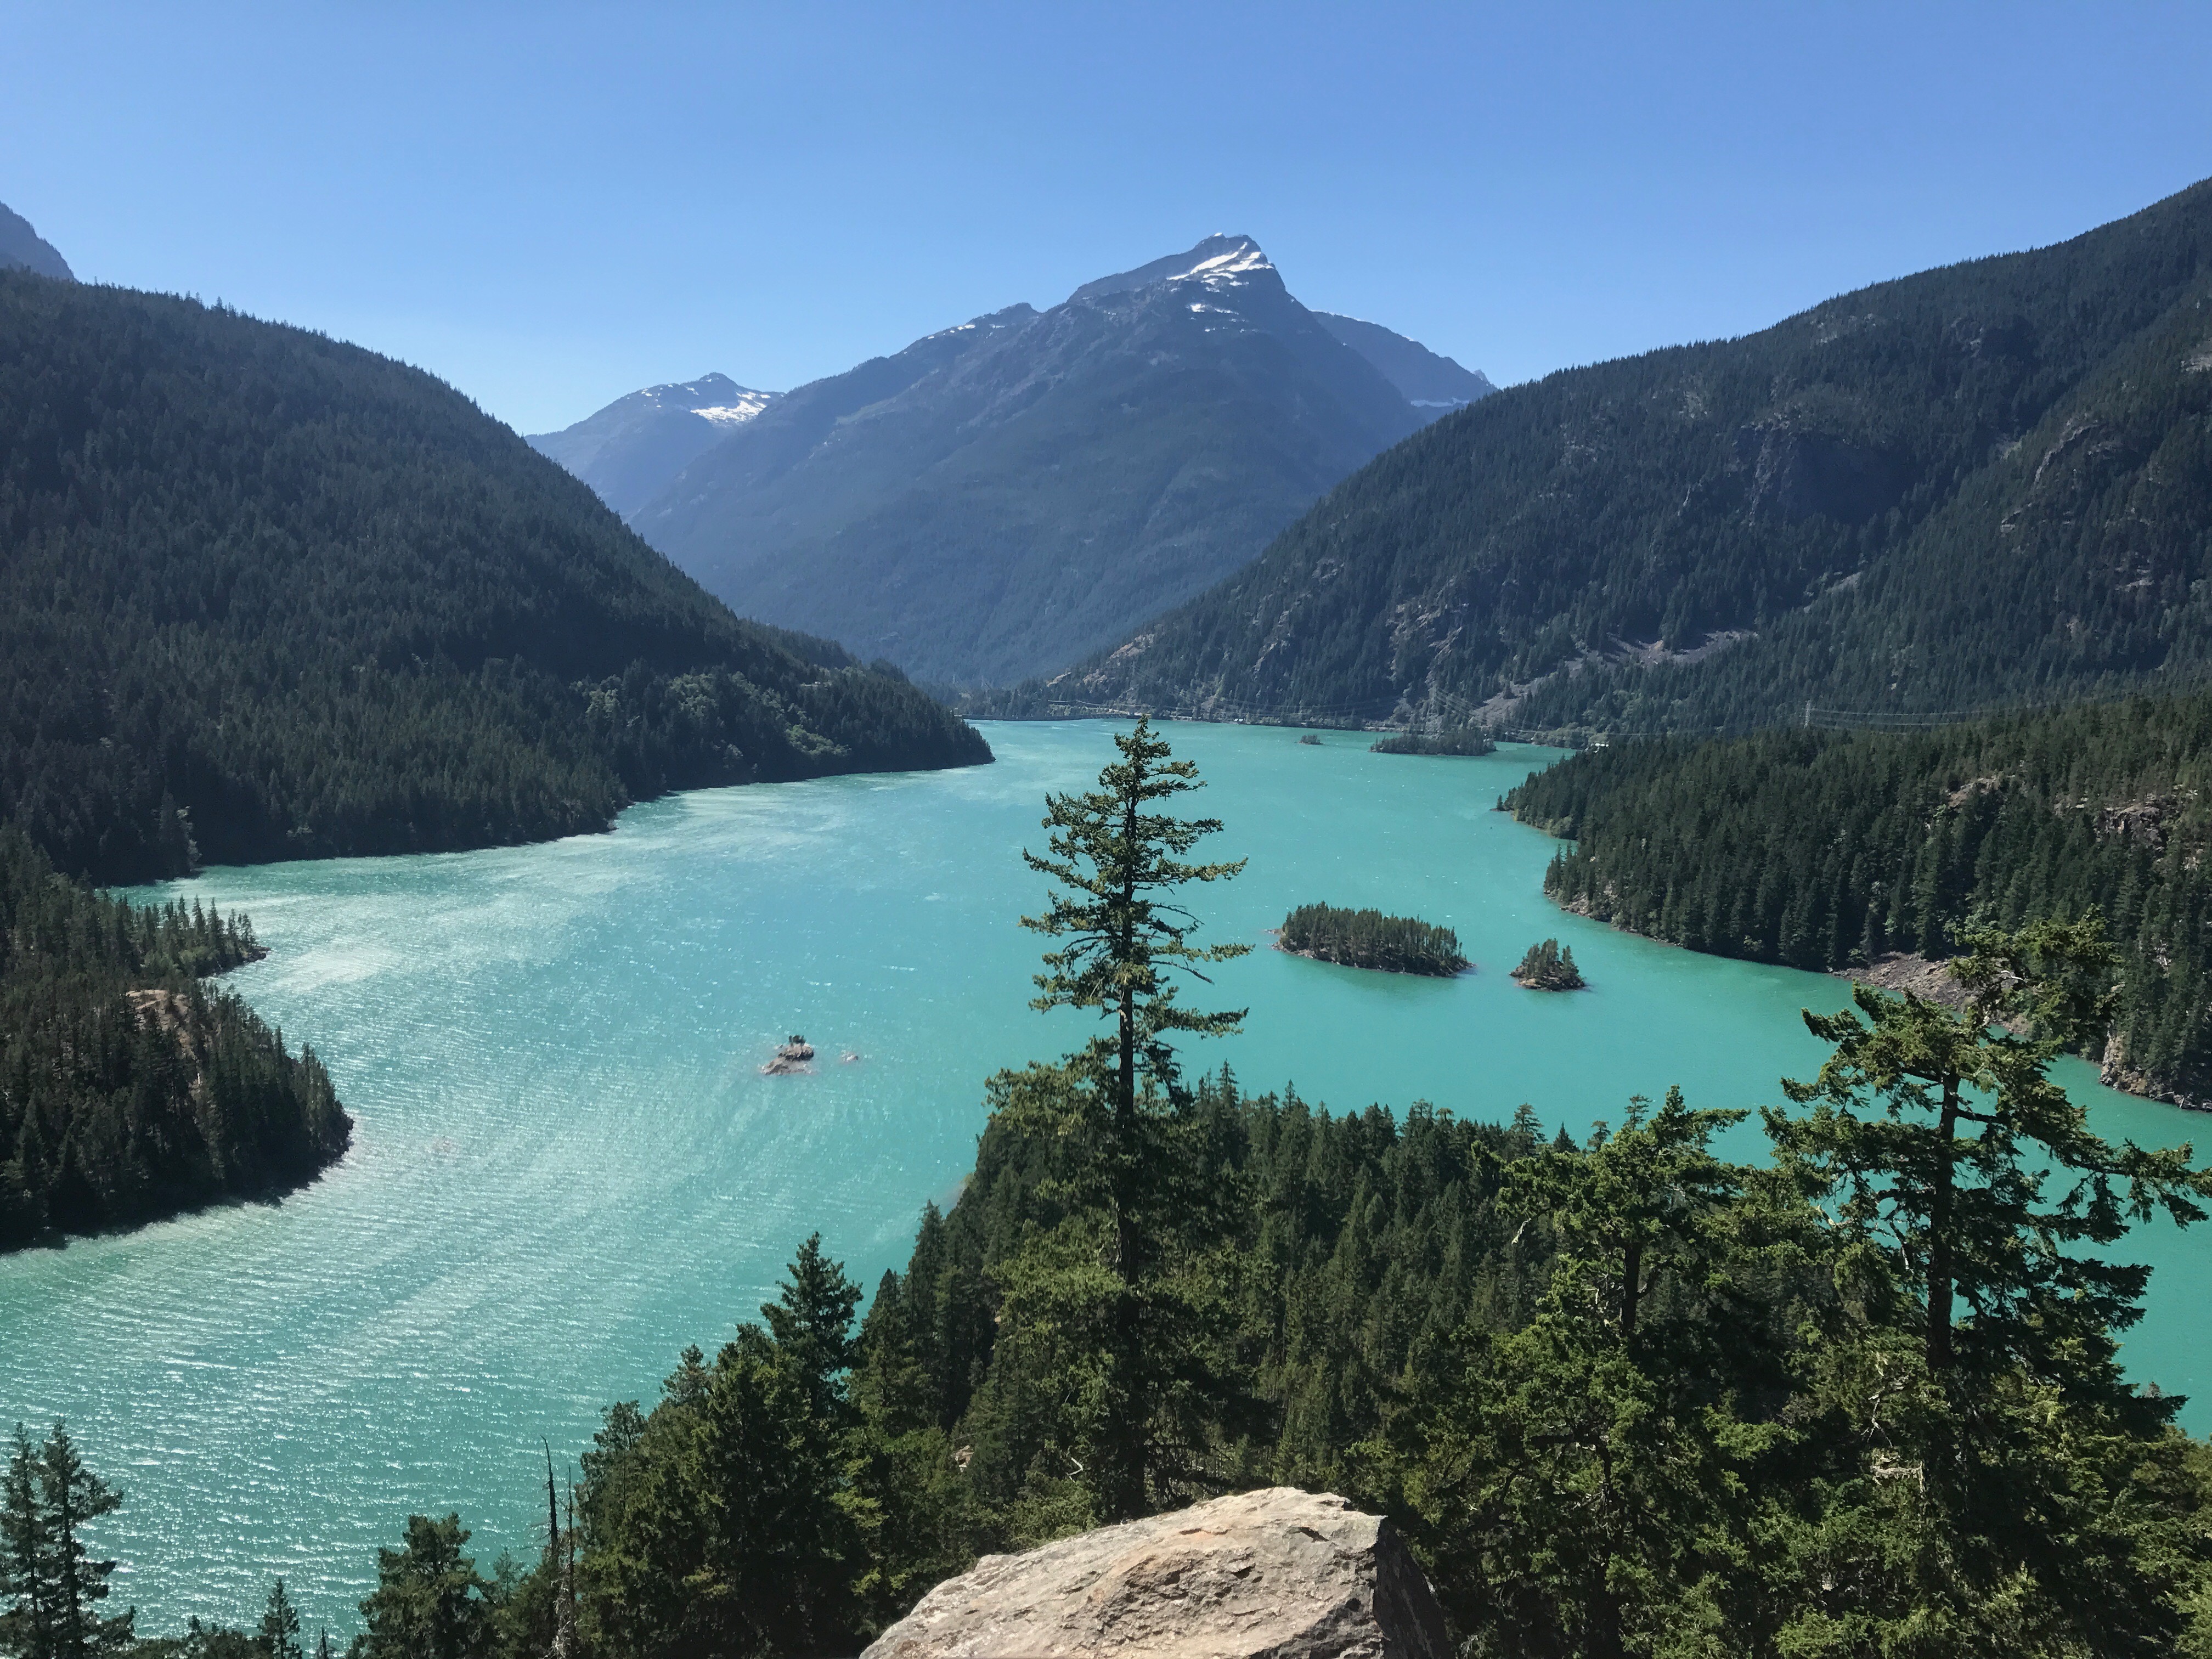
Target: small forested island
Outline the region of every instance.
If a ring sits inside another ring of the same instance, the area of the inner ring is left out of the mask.
[[[1586,984],[1574,961],[1571,947],[1561,947],[1556,939],[1547,939],[1531,946],[1510,977],[1524,987],[1547,991],[1568,991],[1584,988]]]
[[[1370,752],[1404,755],[1471,757],[1490,754],[1497,748],[1494,740],[1480,728],[1472,726],[1431,733],[1402,732],[1385,737],[1370,745]]]
[[[1308,732],[1302,735],[1298,740],[1300,745],[1322,746],[1322,740],[1317,733]]]
[[[1450,977],[1472,965],[1462,954],[1455,931],[1413,918],[1391,916],[1374,908],[1353,909],[1316,902],[1290,911],[1279,932],[1279,946],[1285,951],[1342,965],[1395,972]]]
[[[246,919],[178,904],[155,908],[107,898],[58,876],[46,856],[18,828],[0,825],[0,1251],[57,1234],[83,1233],[149,1220],[226,1199],[264,1196],[304,1183],[346,1151],[352,1125],[311,1048],[295,1055],[234,993],[204,988],[199,981],[264,955]]]

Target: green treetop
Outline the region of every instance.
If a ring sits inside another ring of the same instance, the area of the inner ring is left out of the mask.
[[[1201,837],[1222,829],[1218,819],[1184,820],[1147,810],[1153,804],[1202,787],[1194,762],[1170,760],[1170,748],[1141,718],[1133,731],[1115,739],[1122,758],[1101,770],[1097,792],[1047,797],[1048,856],[1023,852],[1028,866],[1061,884],[1042,917],[1023,917],[1022,926],[1070,944],[1045,954],[1034,1007],[1043,1011],[1063,1006],[1091,1010],[1114,1022],[1114,1036],[1094,1041],[1091,1053],[1115,1063],[1111,1089],[1117,1119],[1134,1114],[1139,1069],[1164,1086],[1175,1077],[1166,1034],[1225,1035],[1239,1029],[1244,1011],[1197,1012],[1177,1005],[1174,972],[1206,981],[1200,967],[1245,955],[1252,947],[1237,943],[1199,947],[1188,943],[1197,924],[1188,910],[1161,896],[1194,881],[1208,883],[1241,873],[1246,860],[1198,864],[1181,861]]]
[[[2110,1244],[2161,1207],[2179,1224],[2205,1218],[2197,1200],[2212,1193],[2212,1177],[2191,1170],[2191,1146],[2148,1152],[2130,1143],[2115,1149],[2087,1129],[2086,1111],[2047,1076],[2050,1064],[2071,1046],[2102,1037],[2111,1021],[2112,955],[2095,913],[2073,923],[2037,922],[2014,934],[1984,931],[1967,936],[1972,953],[1954,969],[1968,998],[1963,1008],[1854,987],[1859,1014],[1804,1015],[1808,1029],[1835,1048],[1812,1083],[1784,1083],[1792,1101],[1814,1109],[1800,1117],[1769,1111],[1769,1130],[1784,1154],[1802,1160],[1844,1196],[1838,1218],[1858,1237],[1893,1238],[1904,1282],[1918,1287],[1924,1312],[1924,1358],[1930,1373],[1943,1375],[1963,1361],[1974,1374],[2053,1354],[2066,1343],[2134,1322],[2148,1270],[2106,1263],[2072,1247]],[[2071,1182],[2054,1201],[2043,1195],[2051,1173]],[[1960,1326],[1954,1304],[1963,1297],[1970,1317]]]
[[[64,1424],[58,1421],[43,1446],[34,1446],[20,1424],[0,1496],[0,1648],[22,1659],[89,1659],[128,1650],[135,1641],[135,1611],[104,1617],[99,1613],[117,1562],[94,1559],[81,1528],[119,1508],[123,1498],[84,1466]]]

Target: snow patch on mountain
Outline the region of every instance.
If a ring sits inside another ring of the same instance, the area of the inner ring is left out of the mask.
[[[774,399],[775,393],[739,388],[739,398],[731,403],[694,407],[690,412],[719,427],[734,427],[755,417]]]

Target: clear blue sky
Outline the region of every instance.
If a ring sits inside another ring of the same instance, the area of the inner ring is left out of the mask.
[[[2212,6],[2177,4],[1306,5],[506,5],[485,3],[108,6],[0,0],[0,198],[32,220],[84,278],[191,293],[355,340],[432,368],[526,431],[567,423],[636,386],[719,369],[749,385],[783,389],[1012,301],[1053,304],[1079,283],[1229,229],[1257,236],[1308,304],[1372,318],[1506,381],[1687,338],[1741,333],[1857,284],[1953,259],[2060,240],[2212,174]]]

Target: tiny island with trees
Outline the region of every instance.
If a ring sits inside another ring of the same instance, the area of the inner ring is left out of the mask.
[[[1370,745],[1370,752],[1388,754],[1457,757],[1477,757],[1494,752],[1496,742],[1482,728],[1471,726],[1430,733],[1402,732],[1386,736]]]
[[[1473,966],[1461,951],[1455,930],[1411,918],[1389,915],[1375,908],[1353,909],[1316,902],[1291,910],[1278,933],[1279,948],[1291,953],[1342,965],[1393,972],[1450,977]]]
[[[1547,991],[1571,991],[1587,988],[1574,961],[1571,947],[1562,947],[1556,939],[1548,939],[1531,946],[1510,977],[1526,988]]]

